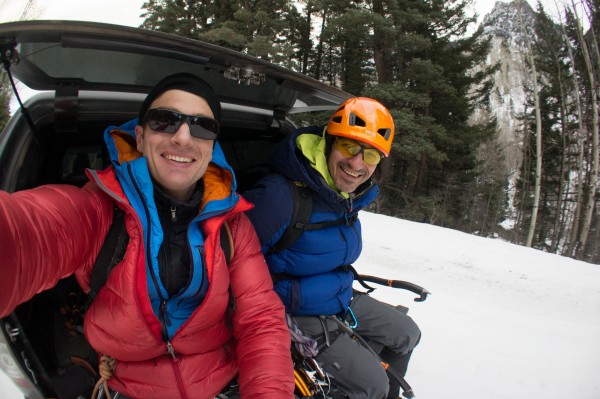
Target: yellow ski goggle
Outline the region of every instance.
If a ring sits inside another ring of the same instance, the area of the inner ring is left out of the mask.
[[[343,138],[336,138],[334,142],[334,147],[339,151],[346,157],[351,158],[355,156],[359,153],[362,153],[363,157],[363,161],[367,164],[372,165],[377,165],[381,160],[383,155],[380,151],[374,148],[365,146],[354,140]]]

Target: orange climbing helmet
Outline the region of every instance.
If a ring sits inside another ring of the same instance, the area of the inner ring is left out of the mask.
[[[387,108],[377,101],[373,99],[365,97],[355,97],[344,102],[334,113],[329,120],[326,130],[328,134],[353,139],[371,146],[382,152],[386,157],[389,156],[394,135],[394,123],[391,115]]]

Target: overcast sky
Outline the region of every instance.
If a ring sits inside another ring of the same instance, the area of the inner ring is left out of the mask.
[[[131,26],[139,26],[142,21],[140,15],[142,11],[141,7],[145,0],[33,0],[33,4],[26,19],[51,19],[80,20],[100,22]],[[0,22],[19,20],[28,3],[31,0],[0,0]]]
[[[19,20],[27,5],[31,1],[33,5],[30,9],[26,19],[54,19],[83,20],[110,23],[131,26],[139,26],[142,21],[141,17],[143,0],[15,0],[0,0],[0,22]],[[496,0],[475,0],[475,8],[481,18],[491,11]],[[566,0],[542,0],[547,12],[552,15],[556,14],[556,3],[563,4]],[[534,8],[537,0],[527,0]]]

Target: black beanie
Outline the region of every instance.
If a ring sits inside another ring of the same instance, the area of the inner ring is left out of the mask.
[[[174,89],[185,91],[196,95],[206,100],[213,113],[215,119],[220,122],[221,114],[221,108],[220,103],[215,92],[205,81],[198,77],[189,73],[177,73],[164,78],[153,87],[143,102],[139,112],[139,119],[138,123],[141,125],[151,103],[164,92]]]

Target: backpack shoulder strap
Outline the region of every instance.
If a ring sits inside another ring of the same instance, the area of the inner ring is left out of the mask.
[[[313,203],[312,198],[312,191],[303,183],[289,180],[292,189],[293,209],[292,217],[288,226],[277,243],[267,251],[267,254],[277,253],[287,248],[298,239],[309,224],[312,213],[312,207]]]
[[[234,244],[231,229],[228,222],[226,220],[222,225],[220,229],[220,245],[224,253],[226,260],[227,267],[229,268],[231,260],[234,254]],[[229,297],[226,315],[226,323],[229,329],[229,330],[233,332],[232,316],[235,308],[235,297],[232,290],[231,283],[228,288]]]
[[[268,255],[279,252],[287,248],[297,240],[298,240],[304,231],[318,230],[330,227],[343,225],[352,226],[356,221],[358,216],[357,212],[349,215],[347,214],[337,220],[315,223],[310,223],[313,206],[312,190],[303,183],[290,180],[293,196],[293,211],[291,221],[278,242],[271,247],[265,254]]]
[[[233,238],[229,224],[226,220],[221,227],[220,232],[220,244],[225,255],[227,265],[229,266],[230,262],[233,257],[234,253],[234,249]]]
[[[122,259],[125,253],[126,248],[129,242],[129,236],[126,230],[124,214],[124,211],[115,206],[113,217],[113,221],[102,246],[98,256],[93,266],[90,278],[90,290],[88,294],[92,302],[100,289],[104,286],[111,271]]]

